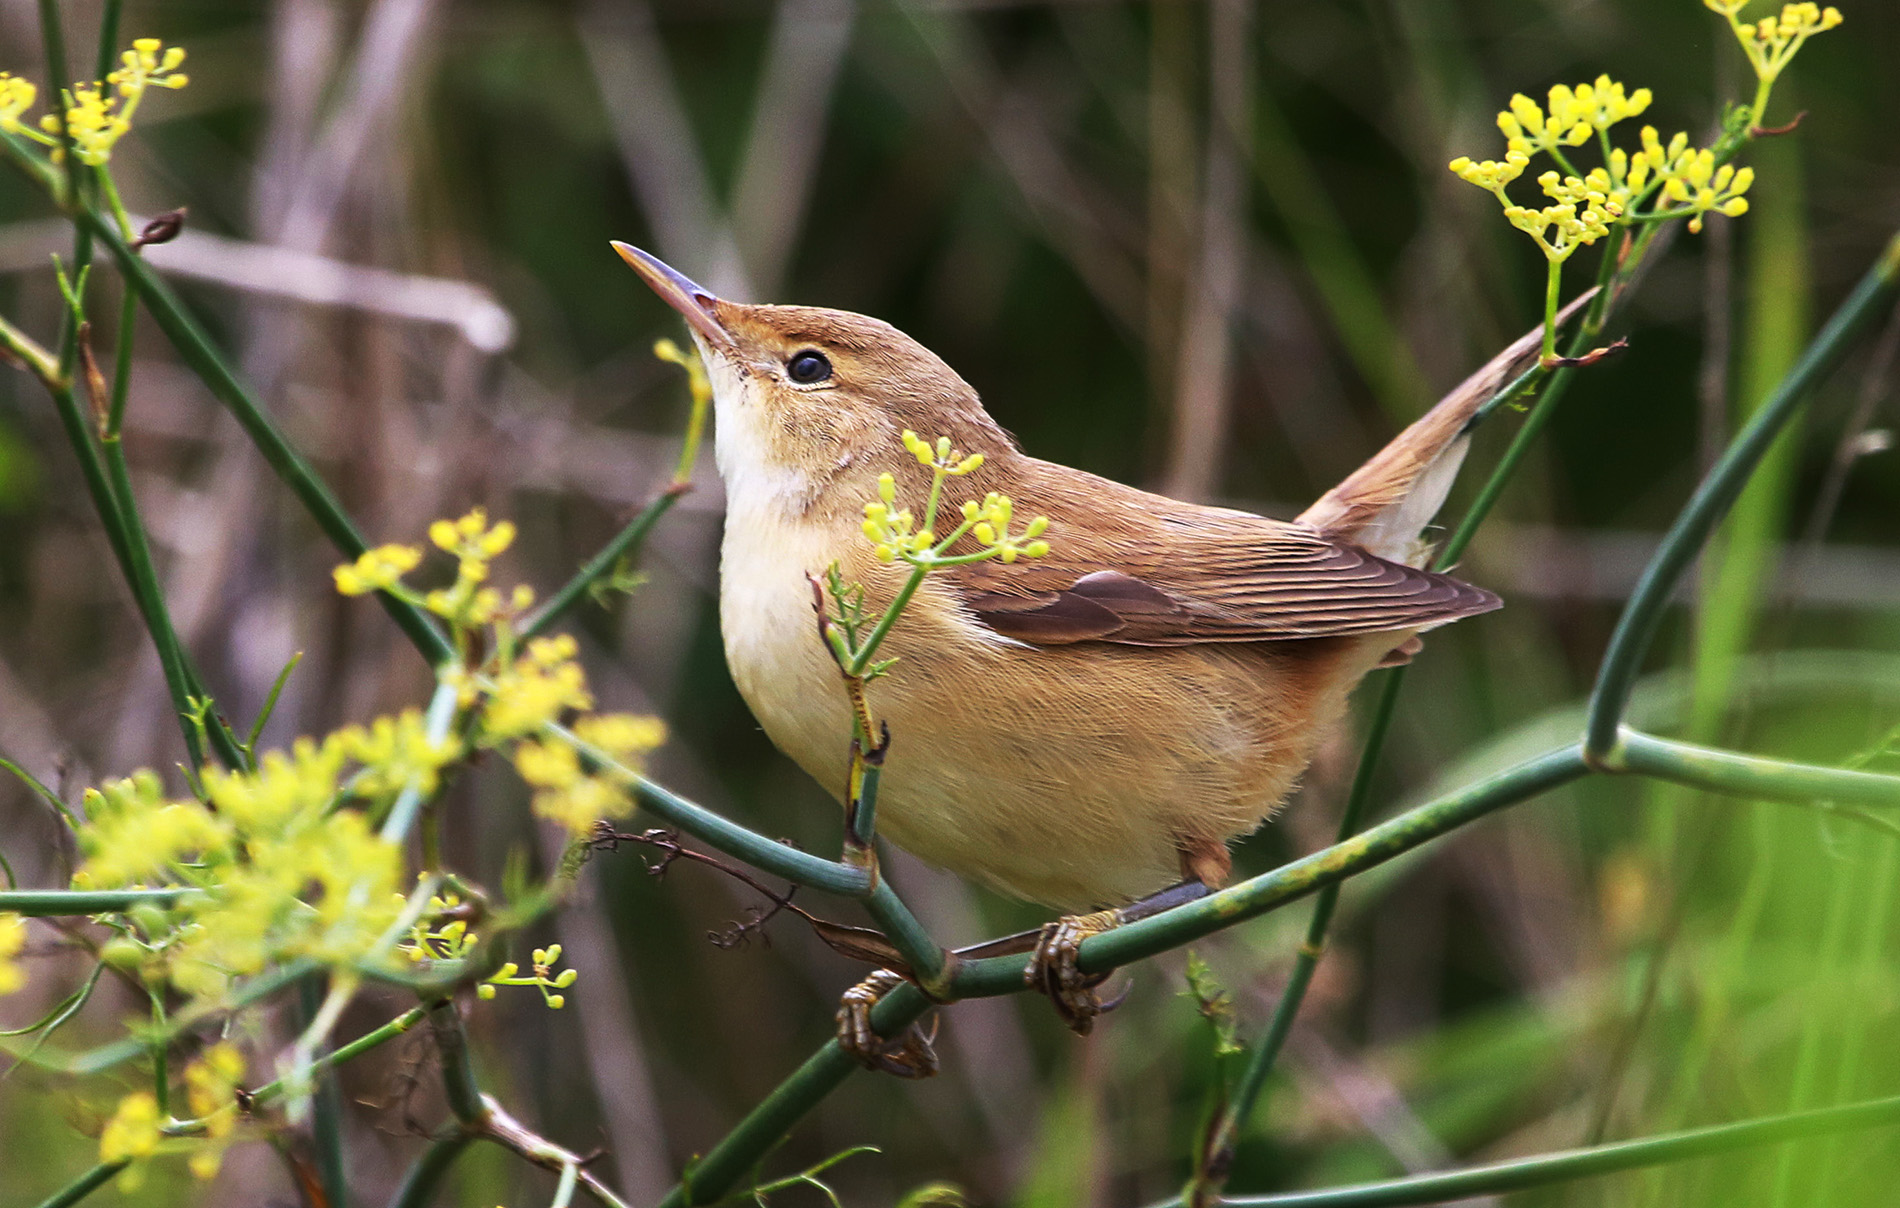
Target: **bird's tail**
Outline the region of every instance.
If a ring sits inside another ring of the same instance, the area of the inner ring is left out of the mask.
[[[1430,550],[1420,539],[1449,492],[1470,441],[1465,428],[1478,409],[1532,362],[1541,347],[1543,329],[1541,325],[1513,343],[1451,391],[1427,413],[1404,430],[1382,450],[1317,501],[1298,518],[1331,538],[1349,541],[1387,560],[1421,566]],[[1571,302],[1557,317],[1560,326],[1595,295],[1594,289]]]

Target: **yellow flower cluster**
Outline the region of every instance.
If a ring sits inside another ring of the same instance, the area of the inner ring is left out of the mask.
[[[481,717],[483,731],[491,740],[523,737],[560,718],[566,711],[591,709],[594,700],[587,688],[584,673],[576,661],[577,644],[570,635],[530,640],[524,655],[497,670]]]
[[[1538,209],[1509,204],[1504,207],[1504,215],[1515,226],[1531,235],[1549,260],[1562,263],[1580,246],[1586,246],[1608,235],[1611,225],[1623,214],[1623,206],[1589,181],[1574,176],[1562,177],[1554,170],[1546,172],[1538,178],[1539,186],[1555,203]]]
[[[1600,240],[1632,207],[1641,190],[1628,184],[1632,170],[1640,177],[1648,171],[1639,152],[1634,170],[1626,154],[1610,149],[1606,166],[1579,175],[1566,156],[1565,148],[1581,147],[1597,136],[1608,148],[1608,129],[1647,110],[1654,99],[1647,87],[1628,92],[1623,84],[1603,75],[1591,83],[1553,86],[1548,93],[1548,110],[1521,93],[1496,118],[1508,146],[1503,161],[1477,161],[1461,155],[1448,167],[1461,178],[1494,194],[1510,222],[1533,237],[1551,264],[1561,264],[1580,247]],[[1554,204],[1541,207],[1522,207],[1507,194],[1507,187],[1519,178],[1537,153],[1548,153],[1564,171],[1546,171],[1537,182]]]
[[[458,559],[457,577],[451,586],[418,594],[402,583],[402,577],[420,565],[423,550],[416,546],[389,543],[366,552],[354,562],[336,567],[332,574],[339,593],[352,596],[383,590],[442,616],[460,631],[492,624],[498,617],[520,615],[533,605],[534,593],[525,585],[514,588],[505,606],[499,590],[484,586],[492,561],[512,545],[516,535],[515,525],[505,520],[489,526],[485,510],[478,506],[457,520],[436,520],[429,529],[430,542]]]
[[[1594,83],[1550,89],[1548,111],[1520,93],[1497,118],[1508,145],[1504,159],[1477,161],[1462,155],[1448,165],[1457,176],[1495,195],[1511,223],[1532,236],[1552,265],[1561,264],[1580,247],[1595,243],[1623,221],[1687,218],[1690,231],[1699,233],[1709,212],[1738,217],[1749,209],[1744,195],[1754,182],[1753,169],[1717,165],[1712,149],[1691,147],[1687,134],[1679,133],[1665,146],[1653,125],[1640,130],[1641,149],[1633,153],[1610,145],[1607,132],[1613,125],[1647,111],[1653,96],[1648,88],[1629,93],[1620,83],[1601,75]],[[1539,208],[1519,205],[1506,192],[1539,153],[1549,153],[1563,170],[1545,171],[1536,181],[1553,203]],[[1584,145],[1599,135],[1604,163],[1579,175],[1566,157],[1565,149]],[[1639,206],[1655,198],[1659,204],[1639,215]]]
[[[565,1006],[565,996],[557,992],[571,987],[578,978],[578,970],[570,968],[555,975],[552,967],[559,962],[563,946],[556,944],[544,949],[535,949],[532,956],[532,975],[522,976],[516,963],[510,961],[477,988],[478,996],[491,1000],[496,994],[495,987],[503,985],[534,986],[539,987],[548,1008],[558,1010]]]
[[[13,959],[24,947],[28,935],[24,918],[18,914],[0,913],[0,997],[12,993],[23,987],[28,982],[24,971]]]
[[[480,586],[488,576],[490,562],[511,546],[517,533],[513,523],[505,520],[489,526],[484,508],[477,507],[456,521],[438,520],[428,529],[432,543],[458,558],[458,576],[450,588],[431,591],[423,598],[424,606],[461,628],[487,625],[503,612],[502,597],[497,589]],[[508,610],[517,614],[526,611],[533,603],[533,592],[525,586],[519,586],[512,592]]]
[[[1497,124],[1506,138],[1508,150],[1528,158],[1540,149],[1561,158],[1563,146],[1579,147],[1617,123],[1645,112],[1653,101],[1651,90],[1644,88],[1627,95],[1624,85],[1603,74],[1593,83],[1584,83],[1573,88],[1559,83],[1548,91],[1548,112],[1525,94],[1513,95],[1508,109],[1498,115]]]
[[[591,773],[584,769],[577,749],[564,741],[522,741],[513,751],[517,771],[535,791],[532,804],[536,814],[564,825],[576,838],[587,834],[598,819],[623,817],[632,811],[631,779],[619,769],[603,767]],[[573,732],[580,741],[612,758],[620,768],[637,769],[640,757],[665,741],[665,728],[656,719],[620,714],[586,716],[576,721]]]
[[[132,118],[149,88],[179,89],[188,85],[188,77],[177,69],[187,55],[182,47],[166,48],[158,38],[135,39],[131,49],[121,53],[121,66],[101,81],[77,81],[64,95],[64,111],[42,115],[36,132],[19,121],[37,98],[37,88],[29,82],[0,72],[0,131],[24,135],[52,148],[55,162],[65,153],[59,137],[63,126],[80,161],[97,167],[108,163],[114,146],[132,127]]]
[[[909,510],[894,510],[896,489],[894,476],[888,472],[880,475],[878,482],[879,500],[866,504],[862,532],[872,542],[876,555],[881,561],[890,562],[900,553],[919,554],[926,553],[935,542],[935,535],[928,530],[914,531],[915,521]]]
[[[165,48],[158,38],[135,39],[132,48],[120,53],[121,66],[107,75],[107,82],[115,85],[129,106],[135,104],[149,86],[176,90],[188,86],[188,77],[178,70],[187,55],[182,47]]]
[[[914,455],[921,464],[949,476],[964,476],[981,467],[985,460],[983,454],[972,454],[966,457],[952,448],[950,438],[942,435],[934,445],[907,429],[900,435],[905,448]]]
[[[966,475],[984,465],[983,454],[964,455],[952,448],[949,437],[940,437],[934,444],[905,429],[901,438],[906,449],[934,473],[921,527],[909,510],[897,508],[895,476],[887,472],[878,476],[878,499],[866,504],[862,530],[879,561],[890,562],[900,558],[917,566],[947,565],[996,557],[1012,563],[1022,556],[1039,557],[1049,552],[1047,543],[1038,539],[1049,525],[1046,516],[1032,520],[1023,534],[1009,534],[1013,506],[1008,497],[990,492],[982,502],[968,501],[961,505],[962,524],[940,539],[934,528],[944,480]],[[983,547],[975,552],[945,557],[947,551],[967,534]]]
[[[74,877],[75,886],[104,888],[141,884],[173,884],[201,891],[180,897],[170,908],[134,914],[135,928],[115,940],[115,960],[144,967],[148,976],[168,980],[182,992],[210,999],[222,995],[232,977],[255,974],[274,962],[306,957],[333,964],[350,963],[371,953],[400,910],[388,905],[401,875],[401,851],[375,834],[362,810],[341,807],[343,770],[351,755],[369,750],[360,732],[343,731],[317,743],[302,739],[289,753],[267,752],[255,772],[205,771],[205,800],[168,800],[158,779],[147,771],[86,793],[87,822],[78,835],[85,860]],[[413,773],[405,764],[400,777],[391,766],[367,764],[348,792],[361,797],[392,793]]]
[[[1685,153],[1666,173],[1659,173],[1663,181],[1662,198],[1676,206],[1669,213],[1689,215],[1688,230],[1700,233],[1706,213],[1714,210],[1732,218],[1747,213],[1749,203],[1744,196],[1754,181],[1755,173],[1751,167],[1717,166],[1712,150],[1703,149]]]
[[[364,552],[353,563],[337,566],[333,572],[334,583],[339,593],[348,596],[357,596],[395,587],[404,575],[415,568],[421,561],[421,550],[412,546],[388,544]]]
[[[37,89],[33,82],[0,71],[0,132],[24,134],[25,130],[19,119],[34,103],[37,97]]]
[[[134,1162],[149,1158],[155,1154],[161,1139],[160,1125],[161,1115],[155,1096],[149,1092],[141,1091],[126,1095],[120,1102],[101,1133],[100,1144],[101,1161],[105,1163]],[[121,1186],[136,1186],[136,1176],[123,1179]]]
[[[245,1062],[239,1050],[227,1041],[210,1047],[185,1069],[183,1078],[189,1112],[204,1125],[204,1142],[195,1148],[188,1163],[193,1175],[205,1180],[215,1177],[221,1165],[222,1155],[238,1123],[237,1093],[245,1072]]]
[[[107,163],[116,142],[131,129],[129,109],[115,111],[119,101],[95,84],[75,84],[68,96],[69,102],[64,114],[64,125],[72,141],[75,153],[81,162],[95,166]],[[50,113],[41,118],[41,129],[51,135],[58,135],[62,119]]]
[[[1013,516],[1013,505],[1010,497],[990,492],[980,506],[972,500],[962,505],[962,513],[972,535],[979,543],[994,550],[1003,562],[1012,563],[1022,556],[1037,558],[1048,554],[1048,542],[1039,539],[1049,526],[1048,517],[1034,517],[1020,535],[1010,535],[1009,529]]]
[[[461,897],[453,892],[431,895],[425,914],[411,927],[409,938],[401,947],[413,962],[464,959],[479,939],[459,913],[463,905]]]
[[[481,667],[454,666],[443,673],[457,687],[460,707],[473,713],[477,725],[471,739],[483,748],[515,744],[511,757],[532,789],[534,811],[583,836],[600,817],[622,817],[632,808],[627,777],[588,771],[566,737],[541,733],[573,712],[590,711],[594,703],[571,636],[536,638],[518,648],[511,621],[532,604],[532,592],[524,586],[515,588],[505,609],[498,591],[485,586],[490,562],[510,547],[517,533],[514,524],[504,520],[491,525],[484,510],[477,507],[457,520],[437,520],[429,529],[430,542],[458,559],[454,586],[419,596],[400,580],[420,562],[421,550],[415,546],[386,545],[334,571],[339,589],[349,595],[382,589],[424,606],[449,620],[461,637],[484,625],[494,629],[485,643],[462,643],[494,652]],[[343,749],[366,766],[357,783],[364,792],[378,792],[397,785],[415,784],[426,794],[434,789],[440,769],[464,754],[460,743],[430,743],[424,719],[414,712],[380,720],[368,730],[345,731]],[[587,716],[574,722],[578,737],[628,767],[664,740],[664,729],[655,719],[622,715]]]
[[[463,746],[453,737],[434,742],[429,736],[424,716],[416,709],[409,709],[395,717],[378,717],[367,727],[349,726],[335,735],[339,749],[363,766],[351,788],[359,795],[373,798],[391,795],[411,786],[425,796],[435,793],[442,769],[462,756]]]
[[[1771,84],[1798,52],[1809,36],[1840,26],[1844,19],[1839,10],[1831,5],[1824,8],[1814,3],[1786,3],[1778,16],[1767,16],[1753,22],[1741,21],[1740,14],[1751,0],[1703,0],[1707,7],[1725,16],[1760,80]],[[1754,116],[1758,122],[1761,116],[1759,112]]]

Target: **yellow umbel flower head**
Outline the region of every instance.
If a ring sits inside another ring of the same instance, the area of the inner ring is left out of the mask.
[[[24,129],[19,119],[35,102],[38,88],[31,82],[0,71],[0,130],[9,133],[20,133]]]
[[[24,918],[18,914],[0,913],[0,996],[10,994],[26,985],[27,979],[25,972],[13,959],[24,947],[28,935]]]

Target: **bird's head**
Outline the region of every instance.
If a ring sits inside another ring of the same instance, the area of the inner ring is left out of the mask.
[[[975,391],[935,354],[886,322],[850,312],[810,307],[745,304],[719,298],[647,252],[617,241],[612,246],[658,295],[684,317],[706,365],[714,394],[717,459],[730,494],[803,512],[822,501],[831,487],[852,484],[851,499],[857,502],[859,481],[910,460],[898,438],[908,428],[929,439],[948,435],[957,449],[996,458],[1014,450],[1010,438],[985,412]]]

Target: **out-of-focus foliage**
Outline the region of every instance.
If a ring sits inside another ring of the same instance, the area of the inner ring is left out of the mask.
[[[1645,122],[1712,137],[1724,102],[1756,91],[1738,42],[1695,0],[1367,0],[1336,4],[784,0],[132,3],[124,30],[191,46],[192,87],[147,109],[111,161],[134,214],[189,206],[188,238],[153,250],[375,540],[399,540],[479,504],[520,524],[507,580],[554,587],[671,475],[684,392],[646,350],[676,323],[605,245],[626,238],[733,296],[838,306],[886,317],[947,357],[1033,453],[1124,479],[1292,514],[1541,312],[1545,261],[1444,164],[1496,140],[1491,116],[1514,94],[1605,74],[1655,87]],[[1854,819],[1611,781],[1527,805],[1348,888],[1338,935],[1232,1177],[1235,1192],[1336,1182],[1893,1091],[1895,837]],[[1749,218],[1677,241],[1622,322],[1633,347],[1585,375],[1462,571],[1512,606],[1432,637],[1409,685],[1380,779],[1384,807],[1503,764],[1573,722],[1620,597],[1700,467],[1891,231],[1900,198],[1889,116],[1900,106],[1900,10],[1862,0],[1776,84],[1773,122],[1804,121],[1758,149]],[[597,860],[588,899],[541,936],[587,973],[560,1014],[505,994],[475,1018],[479,1071],[544,1134],[608,1149],[627,1193],[650,1200],[823,1037],[854,969],[783,918],[762,938],[729,927],[760,903],[749,892],[684,863],[655,879],[626,854]],[[1880,433],[1896,421],[1889,363],[1865,354],[1834,378],[1741,517],[1667,652],[1691,673],[1646,684],[1640,720],[1812,761],[1900,768],[1900,472]],[[1031,999],[961,1004],[944,1029],[945,1074],[918,1086],[862,1077],[796,1132],[771,1171],[806,1170],[859,1143],[879,1146],[822,1172],[849,1204],[884,1204],[940,1179],[997,1204],[1139,1204],[1177,1190],[1218,1063],[1179,956],[1135,969],[1130,1005],[1078,1042]],[[335,558],[155,330],[140,337],[126,445],[182,637],[233,715],[254,716],[291,653],[304,651],[265,738],[327,732],[426,696],[429,672],[382,616],[321,590]],[[0,751],[67,795],[118,770],[182,758],[159,670],[104,548],[55,418],[30,377],[0,375]],[[836,808],[761,736],[724,674],[713,607],[719,491],[705,458],[695,490],[650,540],[637,591],[579,613],[588,678],[603,709],[665,715],[674,735],[657,775],[749,824],[818,851],[837,840]],[[1580,1185],[1540,1199],[1591,1204],[1880,1203],[1900,1171],[1892,1137],[1877,1133]],[[0,1084],[0,1154],[0,1201],[33,1203],[91,1160],[121,1083],[54,1111],[31,1071]],[[439,1106],[394,1045],[344,1072],[354,1181],[366,1201],[385,1198]],[[70,238],[23,181],[0,176],[0,312],[53,331],[62,305],[47,265]],[[492,775],[452,790],[454,861],[501,883],[510,861],[554,862],[523,785]],[[1304,924],[1296,909],[1200,945],[1245,1041],[1259,1032]],[[1357,749],[1349,734],[1325,750],[1295,801],[1238,854],[1248,872],[1327,841]],[[939,936],[958,943],[1041,921],[1035,914],[896,859],[891,870]],[[8,854],[22,883],[57,883],[73,861],[43,803],[10,781],[0,791]],[[40,924],[0,969],[28,968],[33,989],[0,1002],[0,1027],[31,1023],[69,992],[85,967]],[[529,1202],[552,1182],[478,1149],[456,1171],[468,1203]],[[249,1204],[296,1194],[268,1150],[234,1146],[211,1195]],[[41,78],[35,6],[0,0],[0,70]],[[72,1034],[104,1036],[130,991],[108,982]],[[159,1164],[139,1195],[156,1204],[204,1194]],[[98,5],[66,2],[72,48],[89,47]],[[368,997],[341,1030],[376,1024],[408,1004]],[[1496,458],[1511,417],[1479,437],[1474,465]]]

